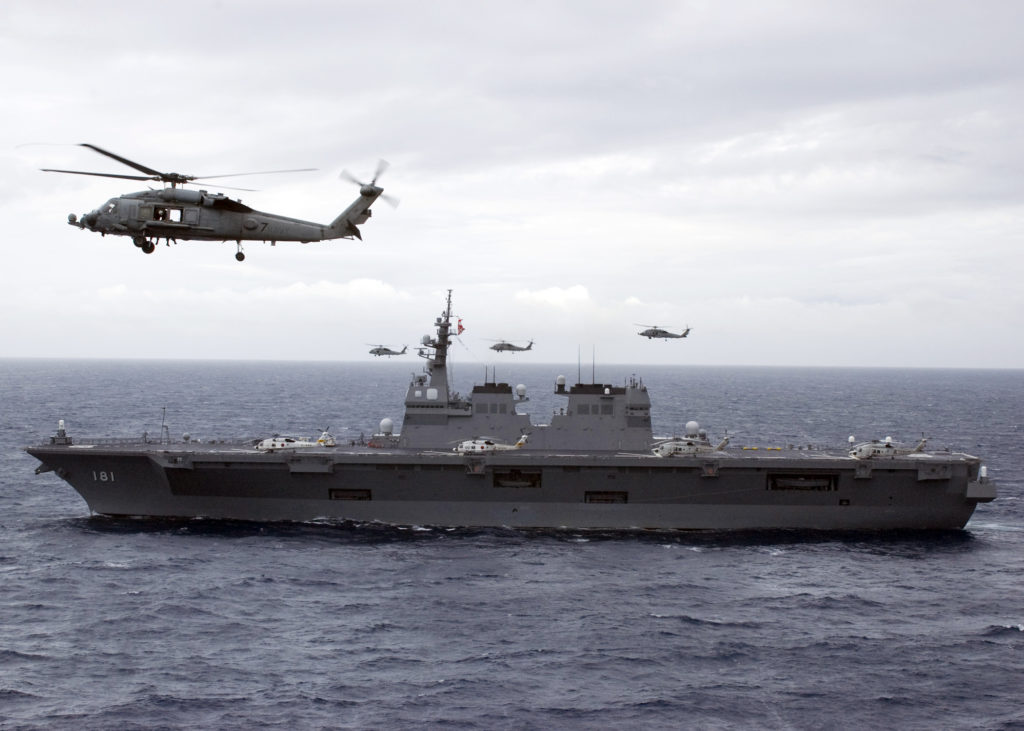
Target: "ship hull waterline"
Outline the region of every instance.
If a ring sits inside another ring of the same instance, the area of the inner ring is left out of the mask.
[[[894,459],[871,463],[838,456],[708,457],[662,459],[642,454],[567,455],[520,452],[467,457],[443,452],[387,450],[316,450],[269,454],[246,450],[209,452],[166,449],[123,449],[61,445],[32,447],[28,451],[80,493],[93,513],[114,516],[226,519],[269,522],[330,520],[447,527],[485,527],[641,530],[742,530],[775,529],[841,530],[959,529],[966,525],[978,502],[995,498],[993,487],[977,479],[977,462],[952,456],[946,460]]]

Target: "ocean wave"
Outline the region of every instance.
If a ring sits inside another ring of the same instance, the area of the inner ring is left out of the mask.
[[[1015,639],[1024,639],[1024,624],[1012,624],[1010,625],[992,625],[986,628],[981,634],[986,637],[1009,637]]]

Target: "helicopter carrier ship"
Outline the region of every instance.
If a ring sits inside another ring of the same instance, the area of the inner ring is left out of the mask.
[[[53,472],[80,493],[93,513],[100,515],[278,521],[337,520],[401,525],[529,528],[699,530],[808,529],[823,530],[958,529],[966,525],[978,503],[993,500],[997,493],[978,457],[960,453],[902,447],[887,439],[830,450],[749,450],[730,448],[726,438],[715,444],[695,422],[688,423],[684,436],[657,441],[652,433],[650,396],[644,383],[634,376],[622,385],[555,382],[554,392],[567,400],[547,424],[535,424],[519,410],[526,399],[523,388],[485,380],[464,397],[450,387],[447,363],[452,323],[451,290],[444,311],[434,320],[435,336],[425,335],[419,352],[427,364],[409,383],[400,432],[386,418],[368,443],[337,444],[327,432],[317,439],[277,437],[236,444],[131,440],[75,440],[61,424],[49,442],[25,449],[41,462],[35,473]]]

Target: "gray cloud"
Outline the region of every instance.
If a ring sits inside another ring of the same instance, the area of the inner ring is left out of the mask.
[[[363,341],[403,343],[418,335],[448,286],[479,337],[536,337],[537,359],[573,362],[579,344],[597,343],[608,359],[649,362],[981,366],[1022,367],[1021,316],[1022,70],[1017,3],[870,2],[846,5],[811,3],[527,3],[501,7],[460,3],[182,2],[168,8],[113,3],[13,2],[0,8],[0,57],[5,62],[6,153],[0,156],[0,215],[5,225],[4,305],[26,314],[0,325],[0,355],[191,357],[275,357],[255,319],[288,328],[289,355],[298,358],[363,358]],[[196,174],[317,166],[319,174],[253,179],[260,192],[241,194],[250,205],[303,218],[328,221],[356,192],[336,177],[342,167],[368,176],[381,156],[393,163],[383,182],[404,201],[397,211],[382,207],[364,229],[365,242],[250,248],[246,264],[235,267],[232,244],[185,243],[144,258],[128,242],[70,229],[62,221],[132,187],[130,182],[40,174],[39,167],[118,171],[117,164],[74,146],[14,147],[24,143],[93,142],[156,168]],[[695,326],[683,343],[648,343],[635,336],[635,321]],[[324,343],[323,330],[343,327],[347,336]],[[363,292],[355,302],[337,293]]]

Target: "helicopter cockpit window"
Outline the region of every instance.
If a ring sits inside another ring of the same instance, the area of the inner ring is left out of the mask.
[[[105,204],[104,209],[104,213],[111,214],[115,213],[117,208],[117,199],[112,199]]]

